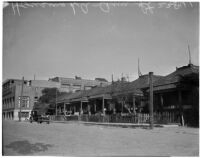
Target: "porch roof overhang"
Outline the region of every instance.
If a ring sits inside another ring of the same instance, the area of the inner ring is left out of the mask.
[[[66,101],[62,100],[60,100],[56,102],[57,104],[64,103]]]
[[[115,92],[111,95],[114,96],[115,96],[115,97],[119,95],[123,95],[132,94],[134,96],[143,96],[143,92],[140,90],[139,89],[135,90],[123,91]]]
[[[100,94],[98,95],[89,96],[89,99],[104,98],[105,99],[112,99],[112,96],[109,94]]]
[[[81,102],[88,102],[88,98],[86,97],[82,97],[81,100]]]
[[[173,84],[161,85],[153,87],[153,91],[157,91],[166,90],[173,89],[177,88],[177,86],[174,82]],[[147,89],[147,92],[149,92],[149,89]]]
[[[72,98],[70,102],[80,102],[81,100],[81,98],[73,98],[73,100]]]

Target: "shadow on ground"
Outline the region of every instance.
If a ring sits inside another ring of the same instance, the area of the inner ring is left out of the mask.
[[[17,141],[13,142],[8,145],[4,146],[7,148],[10,148],[15,151],[19,153],[19,154],[26,155],[30,155],[34,153],[40,152],[44,152],[45,151],[49,149],[47,148],[54,146],[50,144],[39,143],[31,144],[29,141],[25,140],[23,141]]]

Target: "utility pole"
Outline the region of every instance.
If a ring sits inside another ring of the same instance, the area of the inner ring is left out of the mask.
[[[140,70],[140,66],[139,59],[138,57],[138,77],[142,76],[142,74]]]
[[[55,100],[56,102],[55,101],[56,107],[56,117],[57,115],[57,87],[56,90],[56,96]]]
[[[149,100],[150,105],[149,109],[150,113],[150,127],[152,130],[154,125],[153,112],[153,72],[149,72],[149,85],[150,89],[149,94],[150,102]]]
[[[112,76],[112,85],[114,82],[113,77],[113,73]]]
[[[191,60],[191,56],[189,44],[188,46],[189,58],[189,65],[193,64],[192,63]]]
[[[20,107],[19,118],[19,122],[21,122],[21,110],[23,102],[23,91],[24,81],[24,77],[22,77],[22,81],[21,92],[20,103]]]

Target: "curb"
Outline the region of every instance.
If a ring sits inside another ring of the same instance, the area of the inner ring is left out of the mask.
[[[107,123],[91,122],[75,121],[51,121],[49,122],[58,123],[63,123],[67,124],[72,123],[76,123],[90,125],[98,125],[107,126],[122,127],[126,128],[131,127],[133,128],[138,127],[143,127],[148,128],[150,125],[146,123],[142,124],[138,124],[126,123]],[[154,127],[162,127],[160,128],[167,127],[179,127],[179,124],[154,124]]]

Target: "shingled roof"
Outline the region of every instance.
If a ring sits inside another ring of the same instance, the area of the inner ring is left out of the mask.
[[[147,74],[140,76],[140,77],[132,82],[131,83],[131,87],[133,87],[139,89],[145,88],[149,87],[149,74]],[[158,80],[162,79],[163,77],[164,76],[154,75],[153,76],[153,83],[157,81]]]
[[[76,92],[71,94],[67,94],[63,96],[60,96],[57,100],[59,101],[57,102],[68,101],[75,99],[80,99],[83,97],[87,97],[98,96],[106,94],[116,95],[119,94],[133,93],[138,94],[142,94],[141,88],[148,87],[149,85],[149,78],[148,74],[146,75],[140,76],[139,78],[132,82],[116,82],[111,85],[104,87],[96,87],[89,90],[81,91]],[[159,76],[153,75],[153,81],[155,81],[161,78],[163,76]]]
[[[58,97],[57,100],[58,104],[60,102],[66,101],[64,102],[70,102],[71,99],[77,98],[81,98],[81,97],[83,93],[83,91],[79,91],[77,92],[68,94],[64,94],[64,95]]]
[[[199,66],[194,66],[196,65],[189,64],[189,65],[178,68],[173,72],[166,76],[160,79],[155,82],[154,81],[154,86],[158,86],[170,84],[176,83],[180,81],[182,77],[189,76],[187,75],[194,74],[199,74]]]

